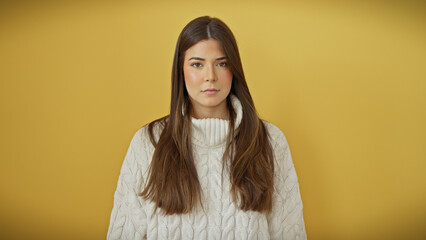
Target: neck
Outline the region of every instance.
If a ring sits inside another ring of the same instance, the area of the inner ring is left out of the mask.
[[[229,131],[229,123],[230,116],[226,115],[224,118],[220,118],[220,116],[214,117],[216,115],[210,115],[205,118],[196,117],[195,115],[191,113],[192,129],[192,136],[195,144],[203,146],[217,146],[226,143]],[[233,109],[235,113],[234,130],[238,128],[241,122],[243,113],[241,104],[239,100],[235,96],[231,95],[230,98]],[[229,109],[226,106],[226,112],[228,115]],[[193,109],[191,104],[191,111]]]
[[[193,107],[191,110],[191,115],[192,117],[197,119],[214,118],[226,120],[229,120],[229,112],[227,108],[226,103],[227,102],[224,102],[225,104],[219,107],[213,108]]]

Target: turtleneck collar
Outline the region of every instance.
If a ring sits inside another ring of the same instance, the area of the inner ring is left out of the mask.
[[[192,127],[193,143],[204,146],[214,147],[215,146],[221,145],[226,143],[226,139],[229,131],[228,127],[229,125],[229,120],[220,119],[216,118],[212,118],[198,119],[192,118]],[[239,100],[235,95],[231,95],[231,103],[233,107],[236,114],[235,124],[234,129],[236,129],[240,125],[242,118],[242,108],[241,104]]]

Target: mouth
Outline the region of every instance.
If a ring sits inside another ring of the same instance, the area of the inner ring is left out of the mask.
[[[220,90],[213,88],[208,88],[208,89],[201,91],[206,94],[211,95],[215,94],[220,91]]]

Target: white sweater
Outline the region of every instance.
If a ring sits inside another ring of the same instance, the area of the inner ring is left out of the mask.
[[[269,132],[271,144],[273,148],[275,161],[275,168],[273,202],[273,208],[270,214],[241,210],[233,203],[230,190],[229,171],[222,171],[222,157],[226,146],[226,138],[228,131],[228,121],[220,119],[196,119],[192,118],[193,134],[192,138],[195,164],[197,169],[202,191],[202,200],[204,208],[196,208],[189,214],[174,215],[168,216],[161,214],[159,210],[154,213],[154,203],[145,200],[137,194],[143,191],[147,178],[147,174],[154,150],[149,138],[146,126],[137,131],[130,144],[122,166],[114,199],[107,239],[127,239],[131,240],[142,239],[262,239],[306,239],[306,235],[302,210],[302,204],[297,177],[286,138],[278,128],[270,123],[264,122]],[[240,124],[242,116],[241,104],[236,97],[232,97],[232,103],[237,114],[236,127]],[[157,139],[161,130],[156,128]]]

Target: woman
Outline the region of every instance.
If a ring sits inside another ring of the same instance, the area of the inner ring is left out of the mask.
[[[184,28],[179,37],[175,51],[172,73],[172,90],[170,114],[147,125],[138,130],[132,140],[123,164],[114,198],[114,202],[107,239],[306,239],[301,200],[297,178],[286,139],[282,132],[275,126],[259,119],[245,79],[235,38],[229,28],[219,19],[205,16],[193,20]]]

